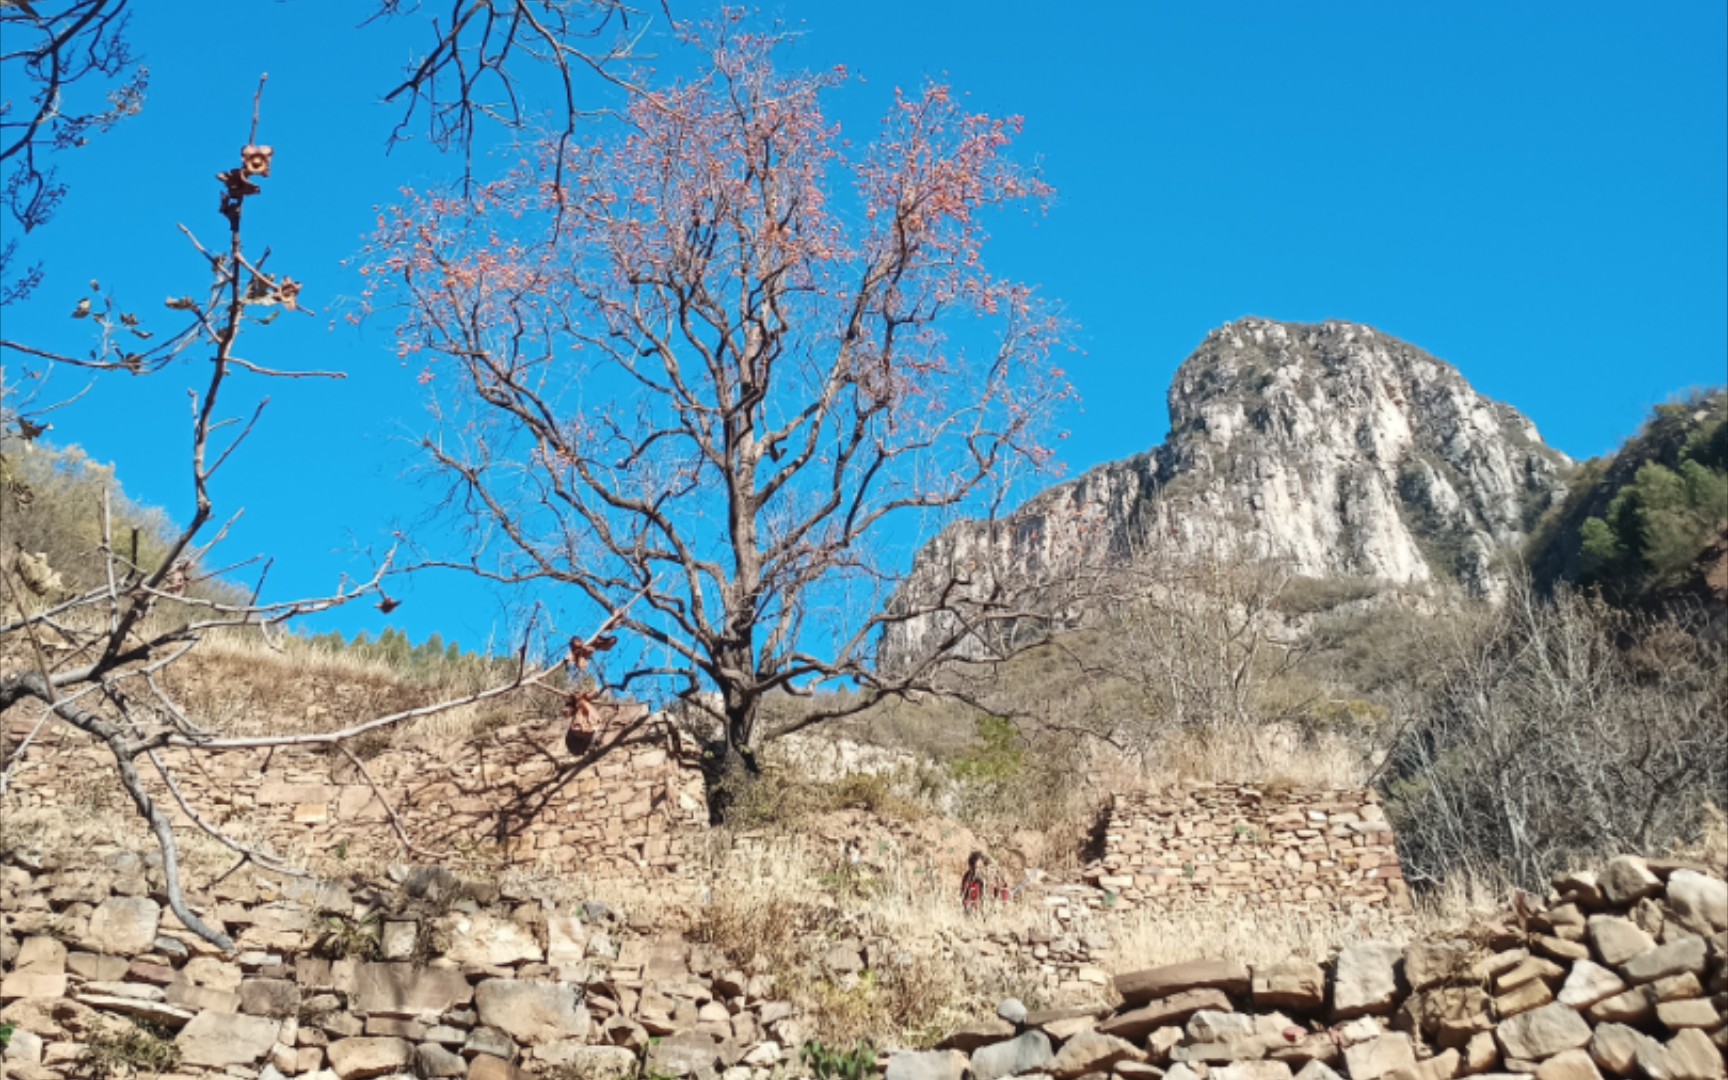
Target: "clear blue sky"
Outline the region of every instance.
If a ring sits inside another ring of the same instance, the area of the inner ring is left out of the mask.
[[[1691,385],[1724,382],[1728,353],[1728,6],[1707,0],[1651,4],[1119,3],[883,2],[768,5],[805,32],[796,56],[812,68],[843,63],[867,80],[836,97],[832,113],[853,131],[868,132],[896,86],[940,76],[986,111],[1026,116],[1022,154],[1040,160],[1058,200],[1034,228],[998,228],[992,267],[1042,285],[1080,326],[1073,378],[1082,398],[1063,452],[1069,473],[1153,447],[1166,431],[1164,393],[1174,369],[1214,325],[1242,316],[1368,322],[1454,363],[1479,389],[1530,414],[1551,444],[1578,458],[1605,452],[1633,431],[1650,406]],[[65,318],[91,276],[143,313],[199,285],[198,261],[174,232],[177,222],[216,236],[214,173],[243,141],[257,72],[270,71],[262,138],[278,147],[275,177],[249,211],[249,235],[274,247],[273,264],[301,279],[318,314],[251,333],[250,357],[287,366],[346,369],[348,382],[275,384],[262,428],[217,489],[220,509],[247,508],[228,551],[273,553],[275,594],[317,594],[423,515],[436,490],[413,479],[413,439],[428,427],[413,372],[396,363],[387,323],[330,326],[358,282],[342,264],[396,188],[445,178],[455,163],[426,152],[381,152],[396,111],[376,101],[410,53],[413,26],[354,29],[356,2],[137,3],[135,41],[153,73],[146,113],[60,161],[73,192],[57,220],[25,242],[50,275],[35,301],[3,313],[6,336],[75,349],[83,326]],[[54,438],[115,462],[130,494],[185,516],[186,369],[152,380],[111,379],[56,419]],[[499,624],[499,605],[474,586],[426,579],[399,587],[409,602],[391,618],[417,641],[433,630],[473,645]],[[368,606],[320,625],[376,633],[385,620]]]

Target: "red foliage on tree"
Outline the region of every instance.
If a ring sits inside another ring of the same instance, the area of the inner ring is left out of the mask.
[[[640,593],[624,627],[652,647],[622,682],[670,677],[685,698],[723,721],[729,748],[749,754],[764,696],[828,685],[858,690],[808,710],[800,727],[925,684],[931,664],[886,676],[873,663],[878,634],[887,622],[928,616],[932,607],[882,604],[895,582],[881,539],[897,518],[913,529],[935,514],[986,507],[1017,469],[1049,460],[1040,438],[1053,405],[1071,392],[1051,360],[1062,328],[1028,286],[985,269],[986,219],[1004,207],[1038,207],[1049,189],[1006,155],[1021,122],[971,112],[943,85],[897,96],[877,135],[864,146],[845,139],[821,109],[825,93],[845,81],[845,71],[782,74],[772,64],[781,35],[751,33],[731,14],[687,37],[705,60],[697,76],[633,93],[628,111],[586,143],[549,141],[502,179],[461,196],[414,192],[381,215],[370,264],[371,300],[399,305],[401,354],[421,357],[444,430],[425,446],[499,545],[483,573],[505,580],[562,582],[609,609]],[[989,610],[976,598],[954,641]]]

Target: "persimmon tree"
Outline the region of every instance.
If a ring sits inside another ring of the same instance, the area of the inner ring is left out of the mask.
[[[625,597],[642,597],[622,619],[631,639],[648,643],[616,684],[677,694],[723,727],[730,764],[751,764],[765,697],[842,686],[858,692],[824,696],[794,724],[804,727],[926,685],[944,650],[889,674],[874,662],[880,632],[891,622],[921,618],[967,592],[966,618],[952,621],[951,643],[976,635],[979,621],[1012,614],[958,581],[915,605],[884,605],[897,581],[892,541],[913,542],[946,513],[987,510],[1019,469],[1044,465],[1050,409],[1070,391],[1053,361],[1061,326],[1029,286],[985,269],[986,224],[1003,209],[1038,209],[1048,188],[1007,153],[1021,122],[974,113],[945,85],[899,94],[869,140],[849,140],[822,109],[846,72],[783,73],[774,66],[782,35],[751,32],[730,13],[683,38],[700,61],[691,77],[636,89],[615,123],[583,140],[550,139],[505,177],[466,195],[416,191],[382,213],[369,267],[372,303],[400,311],[399,349],[423,363],[440,429],[424,446],[487,545],[485,558],[449,559],[494,579],[561,586],[610,611]]]

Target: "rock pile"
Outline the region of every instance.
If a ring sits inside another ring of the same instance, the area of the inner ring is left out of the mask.
[[[57,1080],[82,1073],[94,1046],[137,1035],[139,1020],[173,1048],[182,1075],[351,1080],[394,1074],[497,1080],[566,1066],[584,1077],[633,1076],[641,1069],[669,1075],[713,1075],[727,1067],[771,1067],[805,1039],[805,1023],[794,1004],[775,997],[773,976],[734,969],[713,949],[638,934],[599,903],[562,911],[543,898],[465,881],[437,867],[398,872],[399,888],[385,890],[240,874],[217,885],[205,917],[223,924],[237,939],[238,952],[226,956],[182,929],[159,905],[163,880],[154,859],[123,852],[93,871],[15,862],[1,870],[0,1023],[14,1025],[3,1072],[16,1080]]]
[[[1723,1080],[1728,1025],[1728,882],[1701,867],[1621,856],[1600,871],[1559,875],[1545,902],[1521,894],[1518,912],[1468,939],[1399,945],[1370,939],[1345,947],[1329,965],[1289,962],[1251,968],[1229,961],[1200,961],[1119,975],[1113,983],[1123,1002],[1118,1009],[1028,1012],[1016,1002],[1004,1002],[998,1016],[954,1033],[935,1051],[897,1054],[888,1063],[887,1080],[996,1080],[1016,1076],[1071,1080],[1341,1080],[1450,1080],[1461,1077],[1585,1080],[1632,1077],[1648,1080]]]

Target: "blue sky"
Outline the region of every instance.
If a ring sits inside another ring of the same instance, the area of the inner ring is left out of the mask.
[[[1454,363],[1481,390],[1530,414],[1550,443],[1578,458],[1611,450],[1654,404],[1691,385],[1724,382],[1728,339],[1728,5],[1698,1],[1644,5],[1168,3],[1075,5],[981,2],[768,5],[764,10],[805,31],[794,57],[810,68],[842,63],[865,79],[835,95],[831,114],[851,131],[870,132],[895,87],[947,80],[984,111],[1026,116],[1020,155],[1039,161],[1058,198],[1046,218],[1000,226],[990,254],[993,269],[1038,283],[1079,325],[1071,374],[1081,398],[1060,451],[1070,473],[1153,447],[1166,431],[1164,394],[1174,369],[1216,324],[1249,314],[1300,321],[1340,318],[1372,324]],[[387,321],[352,329],[331,319],[359,290],[346,260],[397,188],[446,178],[455,163],[418,147],[382,154],[396,111],[377,100],[413,49],[411,24],[352,29],[360,4],[228,2],[135,5],[135,45],[153,71],[145,113],[59,162],[73,192],[56,221],[24,242],[50,275],[35,300],[3,312],[5,337],[77,349],[84,325],[65,318],[92,276],[141,314],[198,285],[199,262],[175,232],[178,222],[215,237],[213,175],[243,141],[258,71],[270,71],[261,138],[278,148],[268,193],[249,208],[248,234],[298,279],[318,314],[251,332],[251,355],[265,363],[347,370],[347,382],[272,384],[263,426],[217,487],[220,508],[247,508],[228,551],[273,553],[277,595],[318,593],[387,545],[391,528],[419,523],[438,488],[415,476],[413,442],[428,426],[414,372],[397,363]],[[131,495],[184,517],[187,367],[153,380],[109,379],[55,418],[54,438],[116,463]],[[408,601],[391,619],[417,641],[433,630],[471,645],[504,628],[499,602],[469,583],[422,578],[396,588]],[[385,622],[371,607],[350,610],[315,627],[376,632]]]

